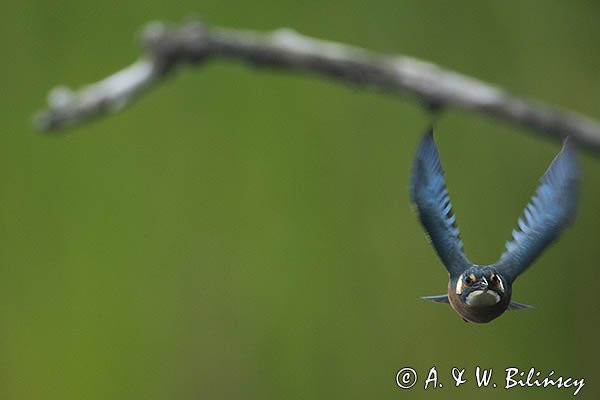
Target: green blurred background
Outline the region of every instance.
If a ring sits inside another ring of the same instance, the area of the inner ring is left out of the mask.
[[[44,104],[48,90],[59,83],[75,87],[97,80],[132,62],[140,54],[135,37],[145,23],[156,19],[174,22],[196,15],[215,25],[262,30],[288,26],[308,35],[354,44],[377,51],[413,55],[498,84],[510,90],[600,118],[600,2],[588,1],[279,1],[127,1],[119,2],[66,1],[5,1],[0,32],[2,94],[0,152],[0,399],[415,399],[472,397],[530,399],[571,398],[573,389],[478,389],[472,380],[474,367],[494,368],[496,381],[502,386],[503,369],[513,367],[587,379],[579,398],[598,398],[600,314],[598,310],[600,173],[596,157],[582,153],[584,184],[577,223],[517,283],[513,298],[537,308],[506,314],[489,325],[466,324],[447,307],[422,301],[418,296],[444,293],[447,276],[409,206],[407,191],[410,162],[416,145],[429,119],[417,103],[313,77],[250,68],[219,60],[198,69],[184,69],[125,111],[52,137],[39,134],[32,129],[29,117]],[[476,263],[495,261],[545,168],[559,149],[559,143],[477,115],[449,109],[439,121],[437,138],[466,251]],[[395,372],[408,365],[421,373],[418,385],[407,392],[395,385]],[[434,365],[445,388],[423,391],[424,375]],[[468,383],[455,389],[449,374],[451,367],[467,368]]]

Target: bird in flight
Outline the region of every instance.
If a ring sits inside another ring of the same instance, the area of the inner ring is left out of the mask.
[[[449,274],[448,294],[423,297],[435,302],[448,303],[466,322],[487,323],[498,317],[506,310],[524,309],[531,306],[511,301],[512,284],[560,234],[574,219],[577,209],[580,181],[580,169],[574,146],[567,137],[562,148],[540,180],[539,185],[512,233],[512,239],[506,243],[506,249],[497,262],[491,265],[477,265],[468,260],[464,252],[445,181],[444,174],[433,136],[433,127],[423,137],[416,151],[411,178],[410,197],[415,206],[418,216],[428,235],[434,248]]]

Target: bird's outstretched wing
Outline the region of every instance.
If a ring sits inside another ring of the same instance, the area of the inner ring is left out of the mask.
[[[568,139],[564,142],[563,147],[540,180],[540,184],[536,192],[527,206],[522,217],[518,219],[518,226],[512,231],[512,239],[506,243],[506,249],[499,260],[494,266],[508,281],[513,282],[521,273],[525,271],[550,243],[554,241],[565,228],[571,224],[576,213],[579,194],[580,178],[580,171],[576,152],[572,143]]]
[[[431,127],[423,138],[417,149],[414,161],[411,182],[410,195],[418,213],[419,218],[428,234],[437,253],[448,271],[453,277],[460,274],[471,265],[464,254],[462,243],[459,236],[459,231],[455,223],[456,218],[453,212],[445,182],[444,174],[433,138],[433,130]]]

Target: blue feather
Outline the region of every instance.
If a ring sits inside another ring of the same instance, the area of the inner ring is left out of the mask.
[[[417,149],[412,171],[410,195],[412,201],[416,206],[420,220],[428,234],[437,253],[450,274],[456,276],[472,265],[467,259],[463,252],[463,246],[459,236],[459,231],[456,225],[456,217],[452,210],[449,194],[445,183],[444,174],[436,147],[433,138],[433,131],[431,128],[425,135]]]
[[[524,211],[524,218],[519,218],[517,229],[513,230],[512,240],[506,243],[506,250],[502,255],[499,261],[494,265],[498,271],[504,275],[506,279],[512,282],[531,265],[536,258],[543,252],[545,248],[555,240],[565,228],[571,224],[575,216],[578,202],[580,181],[580,169],[575,150],[569,141],[565,140],[563,147],[541,179],[539,187]]]

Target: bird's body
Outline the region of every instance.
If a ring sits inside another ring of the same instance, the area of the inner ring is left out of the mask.
[[[496,284],[491,288],[492,275],[500,279],[496,272],[488,273],[482,268],[478,268],[472,274],[476,276],[481,274],[487,284],[483,283],[479,287],[472,290],[465,294],[465,285],[460,283],[462,278],[460,276],[449,280],[448,287],[448,295],[449,303],[455,311],[469,321],[474,322],[483,323],[488,322],[496,318],[506,310],[510,302],[511,296],[510,291],[506,292],[506,287],[511,287],[504,283]]]
[[[514,231],[512,240],[506,243],[506,250],[495,264],[484,266],[473,264],[465,256],[445,182],[443,171],[433,139],[433,130],[429,130],[421,142],[416,153],[411,182],[411,199],[415,205],[420,220],[428,234],[437,253],[449,273],[448,295],[424,297],[435,302],[448,303],[467,322],[488,323],[502,314],[505,310],[522,309],[530,306],[511,301],[513,282],[537,257],[572,221],[576,212],[579,188],[580,174],[575,151],[569,142],[565,141],[563,148],[541,179],[541,183]]]

